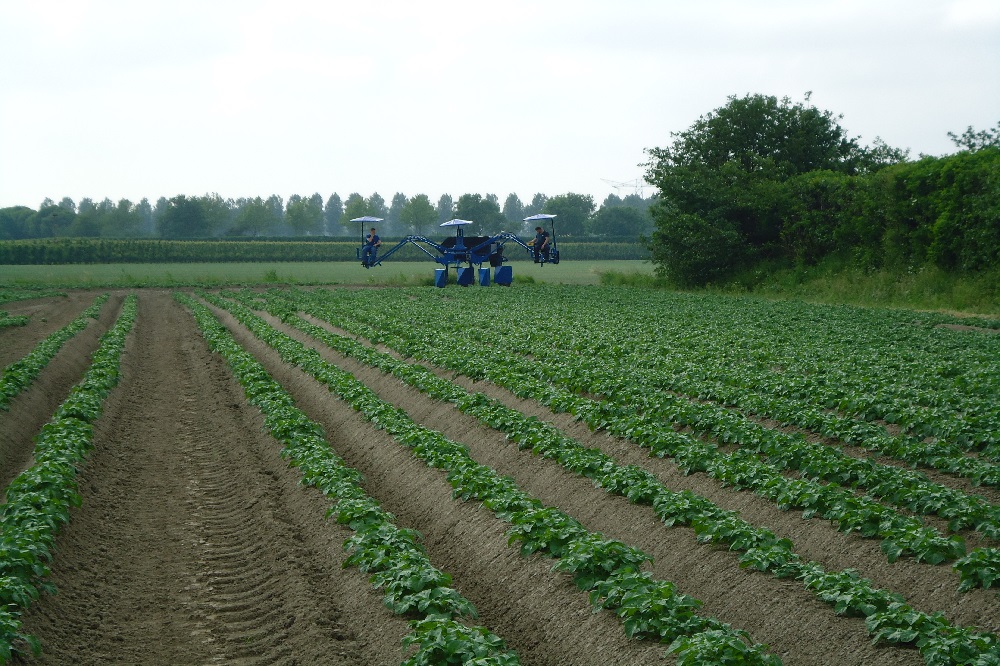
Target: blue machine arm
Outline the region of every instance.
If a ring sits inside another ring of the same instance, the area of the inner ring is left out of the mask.
[[[437,262],[439,258],[427,250],[421,243],[429,245],[440,252],[446,251],[444,247],[422,236],[411,235],[405,237],[396,245],[376,259],[373,265],[379,265],[382,261],[387,259],[404,246],[408,244],[412,244]]]
[[[445,265],[460,265],[465,263],[478,265],[491,260],[491,256],[499,256],[501,262],[507,260],[503,255],[503,246],[508,242],[512,242],[523,247],[530,255],[534,250],[516,235],[509,232],[503,232],[486,238],[478,237],[467,238],[461,235],[447,239],[455,241],[451,245],[438,243],[423,236],[415,235],[408,235],[386,252],[375,258],[371,265],[380,265],[382,261],[386,260],[407,244],[412,244],[437,263]],[[558,255],[553,248],[552,259],[552,263],[558,263]],[[465,245],[466,239],[475,243],[469,247]],[[426,245],[436,251],[437,255],[428,250]],[[494,244],[497,249],[493,250]]]

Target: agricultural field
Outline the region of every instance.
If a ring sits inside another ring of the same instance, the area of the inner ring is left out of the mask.
[[[0,521],[0,664],[128,663],[594,665],[697,664],[1000,665],[1000,326],[997,321],[909,311],[825,306],[592,285],[522,284],[509,288],[149,288],[69,289],[32,298],[0,291],[0,368],[0,483],[6,490]]]
[[[79,288],[108,288],[183,287],[193,285],[209,287],[266,284],[394,286],[424,286],[433,284],[435,265],[424,262],[390,262],[371,270],[363,270],[355,261],[321,262],[294,262],[263,261],[242,263],[160,263],[126,264],[0,265],[0,294],[4,288],[16,287]],[[602,274],[609,272],[652,275],[653,267],[650,262],[641,260],[575,260],[561,263],[558,267],[534,265],[520,261],[512,262],[516,282],[599,285]]]

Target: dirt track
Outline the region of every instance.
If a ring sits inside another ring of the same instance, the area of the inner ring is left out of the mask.
[[[222,360],[209,352],[190,315],[164,291],[142,291],[136,328],[125,351],[122,378],[95,429],[95,449],[79,476],[83,503],[60,536],[52,578],[60,594],[42,599],[25,616],[26,629],[40,638],[46,651],[37,664],[399,664],[407,620],[392,615],[358,570],[341,568],[347,530],[323,518],[330,503],[316,491],[298,485],[298,474],[279,457],[279,445],[261,430],[262,418],[247,402]],[[619,622],[608,613],[595,614],[567,576],[550,572],[551,560],[522,558],[507,543],[504,526],[482,507],[452,500],[442,472],[429,469],[310,378],[286,365],[229,317],[219,313],[237,337],[293,395],[301,408],[323,425],[334,450],[366,475],[366,490],[396,516],[398,524],[419,529],[434,565],[454,575],[454,586],[476,605],[482,622],[504,638],[526,664],[661,664],[664,647],[626,640]],[[746,630],[790,664],[920,664],[916,650],[871,646],[861,620],[839,618],[795,583],[740,569],[731,554],[698,544],[688,529],[664,529],[650,511],[609,496],[551,463],[536,459],[447,405],[427,399],[394,379],[324,349],[326,358],[351,372],[415,420],[469,446],[477,460],[513,477],[524,489],[573,515],[589,528],[639,547],[655,556],[655,573],[705,602],[705,612]],[[629,463],[644,464],[678,489],[690,487],[793,539],[797,546],[837,567],[856,566],[894,590],[918,593],[930,610],[948,607],[953,620],[972,623],[998,607],[987,593],[955,599],[953,579],[933,568],[904,562],[890,568],[860,539],[849,540],[816,521],[804,521],[695,477],[682,477],[664,461],[651,461],[625,445],[590,433],[566,419],[481,382],[474,386],[528,413],[535,413]],[[12,476],[30,455],[30,439],[86,367],[86,358],[116,313],[124,295],[115,294],[97,321],[62,350],[46,372],[54,377],[20,398],[0,427],[4,474]],[[41,338],[42,330],[25,329],[20,338]]]

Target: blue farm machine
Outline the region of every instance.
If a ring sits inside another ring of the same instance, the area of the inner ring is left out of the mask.
[[[474,222],[469,220],[455,219],[442,223],[441,227],[455,230],[455,235],[447,237],[439,243],[420,235],[408,235],[388,250],[380,253],[378,245],[373,245],[365,234],[365,227],[382,221],[382,218],[366,216],[350,220],[361,224],[362,246],[357,251],[357,257],[366,268],[379,266],[408,244],[413,245],[442,267],[435,270],[435,286],[443,287],[447,285],[449,268],[455,266],[457,285],[468,286],[476,282],[482,286],[489,286],[491,278],[493,268],[492,283],[509,287],[513,280],[512,268],[506,264],[505,244],[512,243],[525,249],[534,262],[540,264],[559,264],[559,252],[556,242],[554,223],[555,215],[539,214],[525,218],[524,222],[536,222],[539,227],[550,226],[551,234],[545,233],[527,242],[511,232],[503,232],[490,236],[466,236],[463,229]],[[542,239],[549,241],[542,246]]]

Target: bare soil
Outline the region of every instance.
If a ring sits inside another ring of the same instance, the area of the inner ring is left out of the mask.
[[[51,574],[59,594],[41,598],[25,615],[25,629],[39,638],[45,651],[30,664],[166,664],[189,663],[381,665],[401,663],[408,618],[393,615],[359,570],[344,567],[343,543],[351,531],[323,518],[331,501],[304,485],[279,456],[280,445],[262,430],[262,417],[247,401],[222,359],[209,351],[190,314],[164,290],[139,291],[139,316],[123,357],[122,378],[95,427],[95,447],[79,474],[82,503],[59,536]],[[665,646],[626,639],[619,621],[607,612],[595,613],[567,575],[551,572],[552,560],[522,557],[507,541],[505,525],[483,506],[452,499],[443,472],[429,468],[314,380],[286,364],[224,312],[215,311],[236,337],[324,428],[332,448],[366,476],[365,490],[396,516],[399,525],[418,529],[434,565],[454,576],[454,586],[477,606],[480,622],[504,638],[525,665],[662,664]],[[382,373],[345,358],[313,340],[272,322],[312,346],[419,422],[467,445],[476,459],[515,479],[523,489],[572,515],[589,528],[643,549],[655,557],[652,571],[705,603],[703,611],[749,632],[789,664],[923,664],[914,649],[872,646],[861,619],[838,617],[798,584],[740,568],[734,554],[697,543],[690,529],[663,527],[651,510],[608,495],[555,464],[520,451],[498,433]],[[905,560],[889,566],[873,542],[836,532],[830,524],[779,511],[758,497],[724,488],[703,475],[683,476],[670,462],[647,458],[642,451],[493,386],[435,369],[445,377],[550,422],[588,446],[597,446],[623,463],[645,466],[675,491],[688,488],[794,541],[798,552],[833,569],[855,567],[878,584],[904,594],[918,609],[942,611],[954,621],[1000,631],[1000,604],[995,593],[956,594],[957,578],[947,567],[932,567]],[[116,292],[96,322],[66,345],[38,380],[0,420],[0,480],[4,485],[30,462],[33,436],[83,372],[100,334],[110,326],[125,294]],[[73,319],[61,310],[87,307],[94,296],[24,305],[48,312],[45,323]],[[0,336],[26,353],[45,333],[40,321]]]

